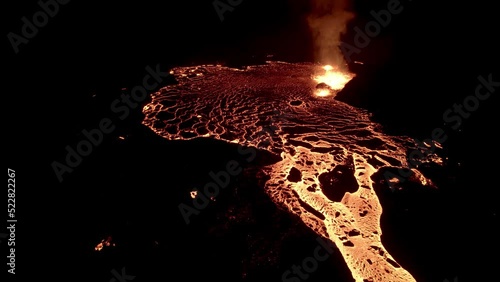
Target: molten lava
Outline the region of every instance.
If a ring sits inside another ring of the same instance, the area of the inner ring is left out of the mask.
[[[407,152],[413,142],[409,137],[387,135],[380,131],[380,126],[370,120],[368,112],[348,105],[334,99],[318,99],[318,97],[333,95],[344,87],[355,75],[331,66],[323,66],[323,73],[311,78],[319,66],[311,64],[291,64],[275,62],[264,65],[248,67],[245,71],[219,66],[202,66],[175,68],[172,72],[178,83],[167,86],[152,95],[151,102],[142,109],[145,117],[143,124],[167,140],[190,140],[202,137],[215,139],[248,147],[239,153],[252,152],[249,148],[264,150],[281,158],[275,163],[260,166],[259,170],[267,176],[263,185],[266,193],[275,203],[301,219],[311,230],[334,243],[344,258],[355,281],[384,281],[403,282],[416,281],[414,277],[396,261],[382,244],[380,222],[382,207],[375,191],[373,176],[382,169],[408,167]],[[415,180],[426,186],[431,181],[412,168]],[[310,94],[317,91],[316,98]]]
[[[108,236],[107,239],[102,239],[100,243],[96,245],[95,250],[96,251],[100,251],[105,247],[115,246],[115,243],[112,243],[112,237],[110,236]]]
[[[324,97],[329,96],[331,95],[331,91],[327,89],[318,89],[317,91],[316,89],[315,95],[319,97]]]
[[[346,84],[353,78],[356,76],[351,73],[344,71],[337,67],[334,67],[330,65],[326,65],[323,67],[324,73],[316,76],[315,75],[314,80],[319,83],[324,83],[329,86],[333,90],[339,91],[343,89]]]

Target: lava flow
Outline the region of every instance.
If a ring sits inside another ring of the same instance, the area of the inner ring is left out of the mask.
[[[353,76],[338,72],[327,66],[325,75],[313,77],[322,67],[315,64],[292,64],[270,61],[266,65],[252,66],[244,70],[215,66],[178,67],[171,70],[179,84],[167,86],[152,95],[152,101],[142,109],[145,116],[143,123],[159,135],[169,140],[188,140],[196,138],[211,138],[271,152],[281,157],[281,161],[260,168],[269,178],[264,185],[265,191],[274,202],[300,218],[306,225],[320,235],[330,240],[338,247],[356,281],[415,281],[412,275],[397,263],[382,245],[380,222],[382,207],[373,188],[372,175],[384,167],[407,167],[406,149],[415,145],[410,138],[384,135],[377,124],[371,121],[367,112],[333,99],[323,99],[316,94],[318,83],[324,83],[334,91],[342,88]],[[414,168],[415,177],[424,185],[431,182]],[[263,134],[263,124],[271,124],[276,130]]]

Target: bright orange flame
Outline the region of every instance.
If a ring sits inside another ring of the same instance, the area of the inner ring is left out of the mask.
[[[103,249],[103,245],[102,242],[98,244],[95,248],[96,251],[101,251]]]
[[[97,251],[101,251],[106,245],[106,247],[113,246],[113,247],[117,245],[115,243],[111,243],[112,237],[110,236],[109,235],[107,239],[102,239],[100,243],[96,245],[95,250]]]
[[[194,190],[190,192],[190,195],[192,199],[195,199],[197,197],[198,191],[196,190]]]
[[[314,80],[319,83],[324,83],[329,86],[333,90],[340,90],[344,88],[344,87],[355,75],[351,73],[339,70],[338,68],[330,65],[326,65],[322,68],[325,70],[325,74],[314,76]],[[323,92],[323,89],[315,94],[319,96],[318,93]]]
[[[322,68],[326,71],[330,71],[333,70],[333,67],[330,65],[326,65]]]

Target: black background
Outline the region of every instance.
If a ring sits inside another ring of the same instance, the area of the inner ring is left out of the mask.
[[[174,66],[213,63],[235,66],[263,62],[270,53],[276,59],[290,62],[313,61],[311,41],[304,17],[307,12],[307,1],[244,1],[221,22],[210,1],[137,1],[109,3],[75,0],[61,6],[58,14],[15,54],[4,35],[4,129],[6,165],[16,170],[17,183],[18,235],[18,270],[21,276],[37,273],[39,279],[46,275],[54,281],[88,279],[108,282],[109,268],[101,274],[84,274],[89,265],[77,262],[98,242],[109,233],[133,234],[131,238],[152,238],[156,232],[173,238],[171,242],[184,242],[183,233],[150,226],[158,224],[155,206],[165,205],[154,192],[163,188],[176,195],[175,187],[190,177],[182,170],[210,154],[201,147],[188,149],[177,144],[165,148],[162,143],[140,126],[140,110],[119,126],[62,184],[58,182],[50,164],[65,159],[65,145],[74,145],[81,139],[80,130],[94,128],[103,117],[112,115],[109,109],[110,102],[120,95],[120,88],[129,88],[142,82],[145,66],[159,64],[164,71]],[[487,1],[440,3],[414,0],[402,2],[404,9],[355,59],[365,62],[369,77],[358,80],[364,92],[349,100],[369,108],[389,129],[420,138],[429,136],[432,129],[443,125],[442,112],[474,93],[478,75],[493,74],[494,80],[500,80],[498,69],[498,26],[494,20],[498,13]],[[453,259],[462,265],[448,266],[450,279],[453,269],[491,279],[495,263],[482,255],[488,254],[498,216],[496,166],[498,160],[496,110],[498,89],[462,126],[460,133],[452,132],[446,146],[455,168],[460,165],[457,191],[450,192],[457,206],[455,219],[462,227],[461,232],[449,234],[449,241],[456,241],[457,251],[464,259]],[[22,16],[30,18],[39,8],[36,1],[12,2],[2,9],[5,31],[20,34]],[[352,27],[364,25],[370,18],[369,11],[385,8],[387,1],[355,1],[352,7],[357,16],[348,28],[344,41],[352,42]],[[197,270],[190,261],[204,262],[187,255],[172,268],[187,273]],[[436,225],[429,225],[428,236],[420,241],[432,240],[432,233],[447,233]],[[473,252],[479,254],[480,268],[469,262]],[[175,207],[167,218],[179,220]],[[132,136],[123,144],[118,141],[117,136]],[[134,222],[128,231],[112,229],[128,226],[126,222]],[[186,156],[177,156],[180,149]],[[165,258],[157,260],[167,264]]]

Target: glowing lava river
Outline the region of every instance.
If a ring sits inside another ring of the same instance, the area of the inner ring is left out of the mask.
[[[292,64],[277,62],[268,62],[268,64],[248,67],[243,70],[211,65],[174,68],[171,72],[179,83],[167,86],[152,95],[152,101],[142,109],[145,116],[143,123],[157,134],[169,140],[190,140],[196,138],[213,138],[249,148],[268,151],[280,157],[282,161],[260,168],[267,177],[263,188],[274,203],[300,218],[306,225],[319,235],[330,240],[337,246],[356,281],[415,281],[414,277],[396,262],[381,243],[380,218],[383,210],[373,187],[372,175],[382,168],[407,167],[406,151],[415,146],[409,137],[385,135],[380,126],[369,119],[369,112],[333,99],[338,89],[354,77],[348,73],[338,77],[326,73],[324,81],[314,76],[323,71],[331,71],[331,67],[322,69],[318,64]],[[418,170],[413,169],[414,176],[423,184],[430,183]],[[329,77],[343,85],[337,88],[328,84]]]

